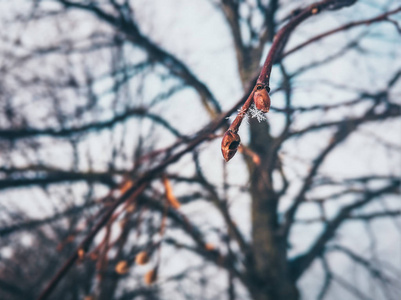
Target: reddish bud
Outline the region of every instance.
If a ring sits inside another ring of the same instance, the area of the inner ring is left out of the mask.
[[[256,90],[253,97],[255,105],[257,109],[263,111],[261,112],[266,113],[269,111],[270,107],[270,98],[268,92],[264,86],[260,85],[259,85]]]
[[[231,129],[227,130],[223,137],[222,141],[221,146],[222,153],[225,160],[227,162],[234,156],[237,151],[240,144],[240,136],[236,133],[232,131],[230,130]]]

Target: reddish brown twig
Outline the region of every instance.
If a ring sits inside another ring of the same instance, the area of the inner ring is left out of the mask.
[[[252,104],[256,99],[256,92],[261,91],[266,95],[264,101],[263,105],[259,105],[258,109],[262,109],[263,112],[267,112],[270,105],[270,100],[266,91],[269,92],[270,90],[269,86],[271,70],[274,63],[280,56],[290,35],[298,25],[309,17],[318,13],[326,9],[336,9],[353,4],[355,1],[351,0],[347,1],[331,0],[325,0],[313,4],[302,10],[294,17],[276,34],[271,47],[255,85],[237,116],[223,137],[221,148],[223,156],[226,161],[230,160],[235,154],[240,144],[240,138],[237,133],[244,117]]]

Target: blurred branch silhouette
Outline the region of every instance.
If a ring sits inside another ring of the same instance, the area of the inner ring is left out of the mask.
[[[3,3],[9,14],[1,21],[7,30],[2,33],[0,95],[0,237],[0,299],[76,299],[95,300],[144,298],[149,299],[251,299],[255,300],[330,299],[337,296],[346,299],[396,299],[401,291],[397,281],[401,273],[395,247],[400,238],[400,140],[395,137],[401,114],[400,92],[401,69],[394,58],[400,53],[400,7],[385,1],[359,15],[367,3],[353,0],[295,1],[275,1],[216,0],[195,4],[184,2],[174,8],[207,12],[202,24],[194,14],[186,21],[162,5],[127,0],[87,1],[33,1],[29,7]],[[191,29],[197,40],[203,40],[208,21],[213,26],[202,46],[211,48],[210,54],[182,32]],[[170,16],[177,27],[163,23]],[[222,153],[227,163],[222,160],[218,148],[222,138]]]

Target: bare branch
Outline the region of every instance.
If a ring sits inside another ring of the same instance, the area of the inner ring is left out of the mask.
[[[282,55],[281,58],[283,58],[297,51],[298,51],[306,46],[311,44],[326,37],[330,36],[336,33],[343,32],[350,29],[363,25],[369,26],[377,22],[383,22],[388,21],[388,16],[399,13],[401,11],[401,7],[392,10],[384,13],[376,17],[358,21],[351,22],[320,34],[296,46]]]
[[[374,191],[367,191],[363,198],[349,205],[343,207],[340,211],[332,220],[328,222],[324,231],[316,240],[309,251],[297,257],[291,261],[291,265],[293,272],[294,278],[299,278],[303,273],[311,264],[315,258],[321,255],[326,246],[327,241],[331,239],[339,228],[354,210],[366,205],[378,197],[385,194],[397,192],[401,183],[401,180],[394,180],[387,186],[381,189]]]
[[[127,111],[124,113],[116,116],[108,121],[96,122],[78,127],[56,129],[52,128],[36,129],[32,128],[16,129],[0,129],[0,139],[4,139],[13,140],[21,138],[26,138],[34,136],[43,136],[64,137],[76,134],[80,134],[92,131],[97,131],[110,128],[119,123],[127,120],[132,117],[148,118],[161,125],[175,135],[181,138],[185,137],[180,134],[178,130],[173,127],[165,120],[158,115],[148,113],[145,108],[136,108]]]

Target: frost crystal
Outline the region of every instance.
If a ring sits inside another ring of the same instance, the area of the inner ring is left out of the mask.
[[[251,118],[255,118],[260,122],[261,122],[268,119],[267,118],[264,113],[256,108],[254,104],[251,104],[253,105],[249,108],[248,112],[246,112],[240,109],[238,109],[238,114],[244,116],[244,121],[248,124],[249,124],[248,119]],[[230,116],[225,119],[233,120],[237,117],[235,116]]]
[[[251,118],[255,118],[259,121],[257,122],[263,122],[261,121],[267,120],[267,118],[264,113],[256,108],[254,104],[250,107],[248,114]]]

